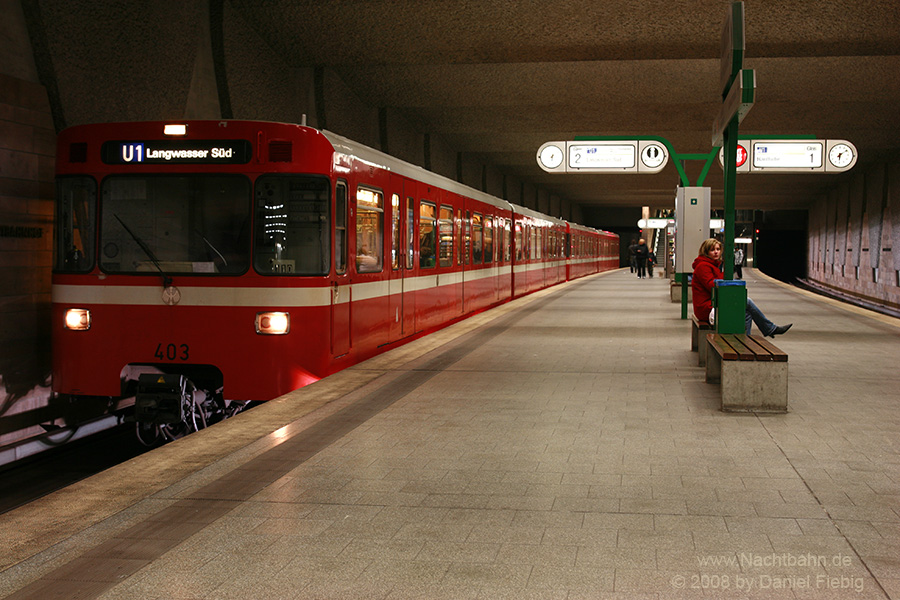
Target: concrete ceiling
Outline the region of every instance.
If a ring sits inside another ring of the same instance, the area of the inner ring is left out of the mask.
[[[233,0],[233,5],[293,67],[328,66],[372,105],[396,110],[423,131],[442,138],[455,150],[469,153],[509,174],[582,206],[671,206],[679,179],[672,160],[661,173],[652,175],[548,174],[538,167],[534,156],[541,143],[584,135],[663,136],[678,154],[710,152],[712,124],[722,105],[719,84],[722,27],[731,2],[720,0],[611,0],[538,2],[529,0]],[[746,66],[757,73],[757,101],[739,129],[741,135],[808,135],[851,140],[861,153],[857,171],[876,161],[894,157],[900,146],[900,4],[895,0],[820,0],[813,2],[746,0]],[[737,209],[802,208],[851,175],[804,174],[744,174],[737,180]],[[713,189],[713,207],[722,206],[722,172],[716,162],[705,182]],[[685,168],[694,183],[703,163],[689,160]]]

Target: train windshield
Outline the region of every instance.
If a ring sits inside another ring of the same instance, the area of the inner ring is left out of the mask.
[[[175,176],[112,176],[103,180],[101,187],[100,265],[104,271],[122,273],[153,273],[236,274],[246,272],[250,262],[250,226],[251,191],[249,179],[238,175],[179,175]]]

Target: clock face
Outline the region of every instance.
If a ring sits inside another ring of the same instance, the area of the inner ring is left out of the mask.
[[[853,152],[849,146],[845,144],[836,144],[830,149],[829,156],[829,161],[836,167],[845,167],[851,163],[853,159]]]
[[[540,153],[540,161],[543,166],[549,169],[554,169],[558,167],[562,164],[563,156],[562,150],[556,146],[550,145],[542,149]]]

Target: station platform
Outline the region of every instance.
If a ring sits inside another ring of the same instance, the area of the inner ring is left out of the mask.
[[[445,599],[900,598],[900,321],[800,291],[745,268],[749,294],[773,322],[794,326],[773,342],[789,355],[789,413],[739,414],[721,412],[718,386],[707,383],[690,345],[690,320],[681,320],[680,305],[670,302],[668,279],[638,279],[626,269],[597,275],[528,296],[420,339],[0,516],[0,598],[197,599]]]

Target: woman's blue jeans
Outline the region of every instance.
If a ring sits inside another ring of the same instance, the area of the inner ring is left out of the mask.
[[[746,334],[750,336],[752,323],[755,323],[764,336],[768,336],[773,333],[777,326],[767,318],[749,297],[747,299],[745,317]]]

